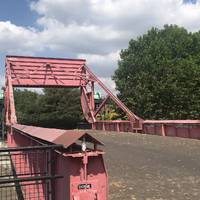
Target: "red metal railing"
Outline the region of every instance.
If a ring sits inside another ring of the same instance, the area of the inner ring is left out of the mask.
[[[125,132],[131,132],[140,133],[142,131],[142,127],[137,126],[133,126],[133,125],[130,121],[120,120],[102,120],[100,121],[96,121],[93,125],[93,129],[107,131]]]
[[[143,124],[143,133],[148,134],[152,134],[156,135],[165,136],[179,137],[196,139],[200,139],[200,120],[145,120]]]

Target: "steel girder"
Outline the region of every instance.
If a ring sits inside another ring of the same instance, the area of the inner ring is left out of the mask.
[[[96,115],[99,113],[102,108],[106,103],[108,98],[114,101],[118,107],[122,109],[126,114],[129,120],[131,129],[142,127],[141,126],[143,120],[137,116],[132,112],[114,95],[112,93],[91,71],[86,65],[86,60],[82,59],[71,59],[49,58],[35,57],[13,56],[6,56],[6,67],[5,102],[5,120],[7,125],[17,124],[17,120],[14,102],[13,89],[15,87],[43,87],[41,88],[50,87],[77,87],[81,88],[81,103],[84,116],[87,121],[92,124],[94,129],[96,122],[100,123],[100,121],[96,119]],[[102,102],[99,108],[95,111],[94,92],[94,84],[98,84],[105,92],[107,96],[106,100]]]

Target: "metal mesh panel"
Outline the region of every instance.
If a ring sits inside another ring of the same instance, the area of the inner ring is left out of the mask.
[[[14,183],[0,185],[0,200],[44,200],[49,199],[49,194],[47,191],[45,192],[41,189],[45,186],[46,187],[48,187],[49,183],[49,181],[44,181],[42,182],[40,181],[36,183],[26,183],[28,184],[23,183],[23,182],[17,185],[18,184]]]
[[[52,185],[52,181],[57,177],[53,175],[52,167],[53,169],[52,162],[52,156],[53,150],[50,145],[49,148],[38,147],[18,148],[13,148],[15,149],[10,148],[4,149],[0,149],[0,200],[48,200],[52,199],[53,190]]]
[[[12,177],[13,175],[13,170],[15,170],[17,178],[18,177],[30,176],[41,175],[47,175],[48,173],[48,158],[49,154],[48,151],[44,150],[34,150],[26,152],[22,152],[4,153],[0,154],[0,165],[1,163],[0,170],[0,176],[1,178],[5,176],[8,177]]]

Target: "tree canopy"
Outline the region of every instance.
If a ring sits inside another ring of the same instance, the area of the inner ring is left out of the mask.
[[[78,122],[82,121],[82,114],[80,102],[80,93],[79,89],[63,88],[56,89],[56,88],[43,89],[44,93],[40,94],[27,90],[15,90],[14,94],[15,96],[15,104],[17,112],[18,121],[23,124],[40,126],[45,127],[56,128],[71,129],[76,128]]]
[[[115,72],[113,79],[116,84],[116,88],[119,92],[119,96],[131,110],[140,116],[146,119],[196,119],[200,118],[200,32],[192,33],[181,27],[174,25],[166,25],[161,29],[153,28],[143,35],[135,39],[130,40],[128,48],[121,50],[118,68]]]

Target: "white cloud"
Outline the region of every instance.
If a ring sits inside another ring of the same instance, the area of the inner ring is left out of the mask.
[[[37,12],[40,16],[37,23],[44,28],[43,37],[51,41],[49,45],[50,49],[54,51],[66,51],[67,54],[78,56],[85,56],[91,62],[97,66],[99,62],[103,64],[101,61],[110,59],[109,56],[115,52],[119,52],[119,49],[126,48],[130,39],[135,38],[146,31],[153,26],[161,27],[165,24],[177,24],[185,27],[191,31],[196,31],[200,29],[200,0],[195,4],[184,4],[182,0],[116,0],[60,0],[56,1],[50,0],[40,0],[31,4],[31,9]],[[114,69],[118,58],[116,56],[116,60],[111,59],[112,63],[110,61],[111,66],[108,70],[108,74],[109,76]],[[105,76],[105,72],[103,69],[101,76]],[[95,71],[101,72],[101,68]]]
[[[166,23],[176,23],[180,25],[183,25],[195,31],[195,27],[190,24],[196,25],[195,24],[200,18],[200,4],[198,0],[196,4],[184,4],[182,0],[133,0],[65,0],[59,0],[55,1],[51,0],[40,0],[31,4],[31,8],[37,12],[41,15],[41,19],[53,19],[63,23],[67,26],[72,24],[76,24],[80,26],[88,27],[92,25],[98,26],[102,28],[107,26],[110,30],[118,32],[116,33],[124,32],[128,34],[131,32],[133,36],[141,33],[151,26],[161,26]]]
[[[18,53],[22,54],[27,53],[31,54],[36,51],[41,51],[45,48],[44,47],[38,40],[40,33],[36,31],[36,30],[32,28],[28,28],[17,26],[8,21],[5,22],[1,21],[0,22],[0,52],[5,53],[3,52],[10,53]]]
[[[6,22],[0,22],[0,53],[18,54],[62,56],[69,57],[80,57],[87,58],[89,64],[92,69],[99,77],[103,77],[111,87],[114,87],[113,83],[110,78],[117,66],[117,61],[119,58],[119,50],[128,46],[128,42],[131,38],[135,38],[146,31],[153,26],[161,27],[165,24],[176,24],[184,27],[191,31],[196,31],[200,29],[200,0],[195,4],[185,4],[180,0],[103,0],[39,0],[31,3],[31,10],[39,14],[37,21],[39,28],[17,26],[8,21]]]
[[[117,91],[115,89],[116,86],[114,81],[109,77],[99,77],[100,80],[104,83],[106,87],[109,87],[107,88],[115,94],[117,94]],[[103,94],[105,94],[105,92],[101,89],[98,90]]]
[[[51,50],[58,51],[64,50],[67,52],[71,52],[74,54],[88,53],[108,54],[113,50],[117,50],[119,43],[122,39],[120,34],[116,32],[111,30],[107,27],[100,28],[100,27],[95,25],[85,26],[80,26],[76,24],[65,25],[62,23],[52,19],[46,19],[42,18],[43,23],[48,24],[48,28],[41,32],[40,36],[42,37],[46,44],[49,43],[49,47]]]
[[[78,58],[84,58],[87,60],[87,64],[89,67],[96,75],[104,77],[108,77],[112,76],[113,72],[117,67],[117,62],[119,59],[119,51],[115,51],[117,52],[112,52],[106,55],[90,54],[80,54],[79,53]]]

